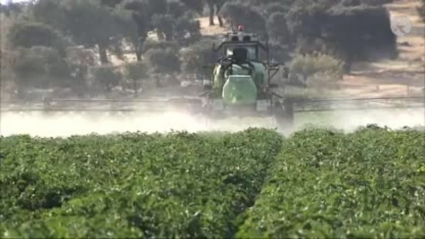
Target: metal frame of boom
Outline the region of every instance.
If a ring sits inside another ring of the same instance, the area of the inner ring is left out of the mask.
[[[152,109],[152,104],[156,104],[166,106],[172,105],[177,107],[184,106],[189,103],[196,105],[200,99],[194,98],[184,98],[180,99],[166,100],[145,99],[135,100],[131,99],[127,100],[66,100],[52,99],[44,101],[34,102],[29,103],[22,101],[2,101],[0,108],[1,112],[24,112],[28,111],[61,112],[65,111],[100,112],[116,111],[129,112],[134,112]],[[350,110],[384,109],[405,108],[425,108],[425,97],[381,97],[379,98],[348,98],[326,99],[321,98],[311,99],[300,99],[292,101],[295,113],[304,112],[339,111]]]

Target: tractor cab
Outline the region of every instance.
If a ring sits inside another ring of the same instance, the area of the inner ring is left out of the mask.
[[[270,63],[268,44],[264,45],[259,41],[255,34],[245,33],[243,27],[239,27],[237,32],[228,33],[223,41],[217,46],[213,45],[213,52],[215,63],[211,81],[213,83],[204,88],[208,91],[203,94],[203,107],[209,114],[219,118],[225,115],[249,115],[274,116],[279,124],[283,126],[290,125],[293,119],[292,105],[276,92],[273,91],[273,85],[270,81],[280,69],[279,65]]]
[[[258,41],[258,37],[255,34],[245,33],[242,26],[239,26],[239,31],[237,32],[228,33],[225,37],[224,41],[216,48],[214,48],[214,53],[222,57],[232,57],[234,49],[243,48],[247,50],[247,56],[249,60],[256,61],[261,61],[260,56],[260,51],[262,50],[266,51],[266,47],[262,46],[262,44]]]
[[[239,27],[239,31],[226,34],[224,41],[218,47],[214,47],[214,51],[215,59],[218,59],[215,66],[213,76],[213,94],[214,98],[222,98],[225,104],[230,105],[246,105],[255,104],[257,100],[265,95],[269,84],[269,80],[273,69],[267,63],[269,59],[261,59],[262,55],[268,57],[268,49],[260,42],[255,34],[245,33],[243,27]]]
[[[226,55],[227,57],[231,57],[234,56],[234,53],[235,49],[237,51],[243,48],[246,53],[246,58],[247,60],[258,61],[258,58],[256,54],[256,49],[253,47],[246,47],[235,46],[231,47],[228,47],[226,50]]]
[[[292,125],[293,117],[292,103],[286,99],[273,89],[278,86],[271,83],[271,79],[279,72],[280,68],[278,64],[271,64],[268,45],[262,44],[255,34],[245,33],[243,27],[239,27],[238,31],[226,34],[224,40],[217,46],[213,45],[213,53],[215,64],[210,84],[204,86],[206,92],[202,93],[202,109],[211,116],[220,118],[228,116],[254,115],[268,117],[273,116],[282,128]]]

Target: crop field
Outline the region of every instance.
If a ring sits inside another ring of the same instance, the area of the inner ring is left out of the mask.
[[[250,129],[235,133],[198,133],[174,132],[167,134],[154,134],[132,133],[102,136],[94,135],[63,138],[37,138],[23,135],[0,138],[0,237],[11,238],[135,238],[245,238],[338,237],[364,238],[425,237],[425,131],[408,129],[395,131],[371,126],[348,134],[342,132],[322,129],[306,129],[286,138],[272,130]]]

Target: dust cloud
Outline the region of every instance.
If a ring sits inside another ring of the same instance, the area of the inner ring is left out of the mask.
[[[273,118],[239,118],[235,117],[212,121],[199,115],[192,115],[176,111],[158,113],[105,113],[59,112],[55,113],[27,112],[1,112],[0,119],[0,135],[7,136],[21,134],[43,137],[66,137],[74,135],[123,133],[140,131],[148,133],[178,131],[198,132],[203,131],[222,131],[233,132],[243,130],[251,127],[268,128],[273,129],[278,127]],[[328,127],[350,131],[369,124],[375,124],[396,129],[406,126],[411,127],[425,127],[425,109],[410,109],[394,110],[385,110],[339,111],[331,112],[309,113],[295,114],[295,131],[308,127]]]
[[[383,127],[388,127],[395,130],[405,127],[419,127],[421,128],[425,126],[425,108],[411,108],[407,109],[384,109],[362,110],[340,111],[309,113],[303,113],[296,116],[296,129],[298,130],[307,127],[318,127],[333,128],[343,130],[347,132],[352,132],[356,130],[360,127],[366,126],[370,124],[374,124]]]
[[[186,113],[176,112],[152,113],[80,113],[82,112],[52,113],[47,114],[39,113],[18,113],[2,112],[0,120],[0,135],[7,136],[18,134],[26,134],[43,137],[66,137],[74,135],[82,135],[94,133],[99,134],[104,134],[130,132],[134,132],[139,131],[148,133],[178,131],[198,132],[201,131],[227,131],[231,132],[243,130],[249,127],[270,127],[273,123],[273,119],[244,119],[241,124],[241,119],[235,118],[229,118],[225,120],[212,121],[197,115],[190,115]],[[267,121],[271,121],[268,126]]]

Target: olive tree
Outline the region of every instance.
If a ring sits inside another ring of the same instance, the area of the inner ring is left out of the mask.
[[[295,57],[292,61],[290,65],[291,78],[296,80],[300,80],[302,84],[317,88],[325,87],[334,85],[335,82],[342,79],[343,75],[343,63],[340,61],[330,56],[322,54],[318,54],[316,55],[299,55]]]
[[[84,97],[89,87],[89,71],[90,67],[96,67],[98,61],[96,53],[90,49],[86,49],[82,47],[68,47],[66,57],[65,59],[69,69],[73,84],[72,85],[72,89],[76,92],[79,97]]]
[[[181,67],[183,72],[189,74],[194,74],[198,76],[201,75],[207,75],[212,74],[207,66],[212,64],[213,55],[212,50],[213,41],[209,40],[203,40],[193,44],[186,48],[183,48],[180,52],[181,57],[182,61]]]
[[[101,66],[91,67],[90,70],[92,81],[92,85],[100,87],[105,93],[110,93],[114,87],[118,86],[121,82],[122,76],[120,72],[116,67],[108,65],[106,66],[105,65]]]
[[[149,70],[145,63],[139,62],[135,62],[137,63],[128,63],[124,65],[123,74],[125,80],[131,84],[134,92],[134,97],[137,97],[139,89],[140,89],[140,81],[149,77]]]
[[[161,87],[160,79],[160,75],[163,74],[173,75],[180,71],[180,61],[179,57],[178,52],[171,48],[159,49],[161,48],[155,48],[148,50],[145,54],[148,65],[152,71],[156,76],[156,83],[157,87]]]
[[[123,39],[122,25],[119,24],[120,16],[106,6],[102,5],[99,0],[40,0],[35,3],[33,10],[35,19],[39,21],[53,26],[71,38],[76,44],[83,45],[87,47],[98,47],[99,57],[102,64],[106,64],[109,62],[107,53],[107,49]]]
[[[29,48],[21,48],[17,49],[17,53],[11,64],[15,76],[15,80],[18,90],[18,97],[25,97],[26,90],[30,88],[41,88],[45,89],[57,86],[69,86],[70,82],[70,78],[68,66],[65,61],[60,55],[58,51],[52,48],[41,46]]]
[[[254,6],[248,5],[238,2],[227,2],[223,7],[222,12],[222,16],[229,21],[232,26],[234,27],[238,25],[245,25],[248,31],[258,33],[256,34],[263,35],[266,31],[266,21],[264,17],[261,12],[261,9]]]
[[[49,26],[45,24],[37,22],[25,21],[16,21],[10,28],[8,34],[8,40],[13,47],[19,47],[30,48],[34,46],[41,46],[50,47],[58,50],[61,54],[65,54],[65,50],[67,45],[68,45],[66,40],[60,33]]]

